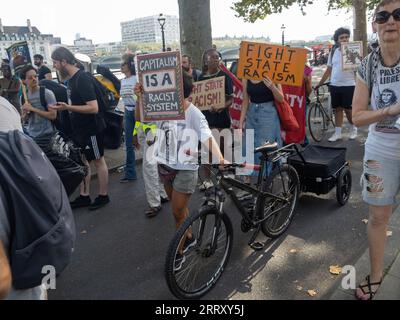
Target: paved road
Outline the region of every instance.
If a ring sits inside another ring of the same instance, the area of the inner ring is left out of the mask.
[[[337,286],[338,279],[329,273],[329,266],[354,264],[367,248],[364,219],[367,219],[367,207],[361,202],[359,181],[362,167],[362,153],[366,132],[356,141],[348,141],[345,130],[345,140],[333,145],[348,147],[348,158],[351,162],[351,169],[353,176],[353,193],[348,205],[342,208],[337,205],[335,192],[323,197],[307,194],[302,197],[296,216],[287,233],[273,243],[260,234],[259,240],[268,242],[265,248],[262,252],[254,252],[246,245],[250,235],[241,234],[239,215],[229,202],[226,208],[234,223],[234,239],[232,256],[224,274],[214,290],[207,295],[205,299],[252,299],[257,300],[276,299],[324,299],[329,297]],[[174,232],[174,225],[169,206],[166,204],[159,216],[150,220],[145,217],[143,213],[147,206],[141,179],[132,184],[126,185],[119,184],[119,175],[116,173],[110,176],[110,192],[112,203],[107,207],[93,213],[83,209],[75,211],[78,234],[75,254],[72,262],[57,281],[57,289],[49,294],[50,299],[126,299],[145,300],[174,299],[167,287],[163,273],[165,256],[169,242]],[[191,203],[191,210],[195,210],[201,202],[201,194],[196,192]],[[312,289],[318,293],[312,298],[306,292]],[[291,253],[293,249],[298,251]]]

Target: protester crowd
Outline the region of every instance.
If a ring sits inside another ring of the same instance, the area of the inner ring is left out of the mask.
[[[191,142],[190,151],[197,155],[205,152],[222,164],[233,160],[233,141],[220,138],[220,131],[238,129],[245,139],[248,133],[254,133],[253,150],[267,141],[277,142],[279,146],[292,143],[307,145],[306,126],[307,105],[312,91],[311,78],[312,69],[306,65],[301,87],[276,84],[266,75],[261,82],[236,78],[236,63],[229,71],[222,63],[220,54],[215,47],[204,51],[201,70],[194,68],[190,55],[182,54],[182,60],[185,120],[165,121],[150,123],[141,121],[140,96],[144,90],[138,80],[134,54],[128,53],[122,57],[121,70],[125,77],[120,84],[119,96],[124,106],[124,124],[126,155],[126,163],[120,182],[128,185],[137,181],[135,150],[141,149],[143,156],[143,179],[149,208],[144,214],[149,218],[157,217],[163,203],[170,202],[177,229],[189,214],[189,201],[197,187],[203,191],[213,187],[207,168],[201,173],[205,178],[198,187],[199,169],[196,156],[171,161],[165,150],[170,138],[164,132],[172,132],[177,142],[184,138],[185,130],[194,130],[199,139]],[[335,111],[336,129],[329,142],[342,140],[343,112],[350,123],[350,140],[357,139],[357,127],[369,125],[370,131],[365,147],[364,170],[362,180],[364,201],[369,204],[371,217],[368,228],[371,262],[371,273],[357,290],[357,297],[363,300],[372,299],[379,288],[383,273],[383,258],[387,227],[400,187],[400,128],[399,124],[400,106],[397,96],[400,92],[397,74],[400,69],[400,0],[384,0],[378,5],[374,14],[373,27],[379,38],[379,45],[365,58],[357,71],[343,71],[340,45],[349,41],[350,31],[340,27],[334,34],[335,45],[329,56],[326,71],[318,85],[324,84],[329,78],[332,107]],[[59,132],[83,153],[82,162],[76,161],[79,167],[85,168],[85,173],[81,178],[79,196],[70,202],[72,209],[86,207],[93,211],[110,204],[111,198],[108,193],[108,168],[104,157],[105,107],[104,98],[98,82],[91,74],[83,70],[79,62],[67,48],[59,47],[52,55],[54,69],[58,72],[61,88],[68,93],[67,101],[60,101],[54,91],[44,86],[42,81],[53,80],[52,71],[44,65],[42,55],[34,56],[34,66],[26,66],[19,73],[18,78],[12,74],[9,60],[3,60],[1,67],[3,77],[0,81],[0,132],[4,133],[17,130],[38,143],[48,136],[50,140]],[[45,299],[45,289],[41,285],[21,290],[12,287],[12,271],[10,245],[13,223],[7,213],[12,205],[7,200],[7,191],[0,183],[0,298],[19,299]],[[225,77],[225,106],[221,108],[212,107],[202,112],[188,100],[195,82],[217,78]],[[295,132],[284,131],[276,107],[285,101],[290,104],[299,127]],[[91,176],[90,163],[96,167],[99,185],[97,197],[92,201],[90,189]],[[184,251],[196,241],[189,234],[177,260],[177,270],[185,261]],[[234,106],[239,104],[241,109],[240,118],[233,120]],[[248,176],[244,181],[252,183]]]

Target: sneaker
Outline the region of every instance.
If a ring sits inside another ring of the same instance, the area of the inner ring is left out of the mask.
[[[75,201],[70,202],[71,208],[74,209],[79,208],[88,207],[91,205],[91,201],[90,196],[83,196],[81,195],[74,200]]]
[[[213,187],[214,185],[212,181],[210,180],[207,180],[203,181],[202,185],[200,185],[199,189],[200,191],[204,191],[209,189]]]
[[[183,249],[183,254],[186,254],[191,249],[197,245],[197,239],[193,238],[190,239],[187,237],[184,244]]]
[[[335,142],[342,139],[342,136],[341,135],[337,135],[336,133],[334,134],[333,134],[331,138],[328,139],[329,142]]]
[[[350,134],[349,139],[351,140],[355,140],[357,138],[358,132],[357,128],[353,128]]]
[[[120,178],[120,183],[129,183],[137,180],[137,178],[131,179],[129,179],[125,177],[121,179]]]
[[[185,255],[183,255],[179,253],[178,252],[175,258],[174,265],[174,271],[176,272],[181,270],[183,266],[184,262],[185,264],[186,259]]]
[[[167,203],[171,200],[167,197],[168,198],[165,198],[161,197],[161,200],[160,200],[162,204]]]
[[[89,209],[91,211],[97,210],[103,207],[109,203],[110,201],[110,200],[107,194],[107,196],[103,196],[99,195],[90,206]]]

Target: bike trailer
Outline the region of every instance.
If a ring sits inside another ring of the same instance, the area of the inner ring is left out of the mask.
[[[316,193],[317,195],[329,193],[336,185],[338,177],[343,168],[347,166],[346,159],[346,148],[339,148],[309,145],[301,153],[289,157],[287,162],[295,168],[299,176],[303,191],[308,192]]]

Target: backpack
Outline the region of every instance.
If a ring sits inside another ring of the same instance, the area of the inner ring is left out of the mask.
[[[99,114],[102,115],[106,112],[114,109],[112,100],[108,91],[90,72],[81,71],[81,72],[85,72],[91,79],[94,87],[99,109]],[[75,83],[77,84],[80,76],[78,73],[78,77]]]
[[[331,61],[332,64],[333,57],[335,52],[339,47],[338,43],[337,45],[336,43],[332,48],[327,62]]]
[[[18,290],[33,288],[42,284],[42,279],[46,276],[42,272],[45,265],[54,267],[56,275],[60,274],[70,262],[75,242],[76,235],[74,217],[64,188],[56,171],[42,151],[29,137],[18,131],[10,131],[6,133],[0,133],[0,186],[4,193],[11,234],[9,253],[13,284],[14,288]]]

